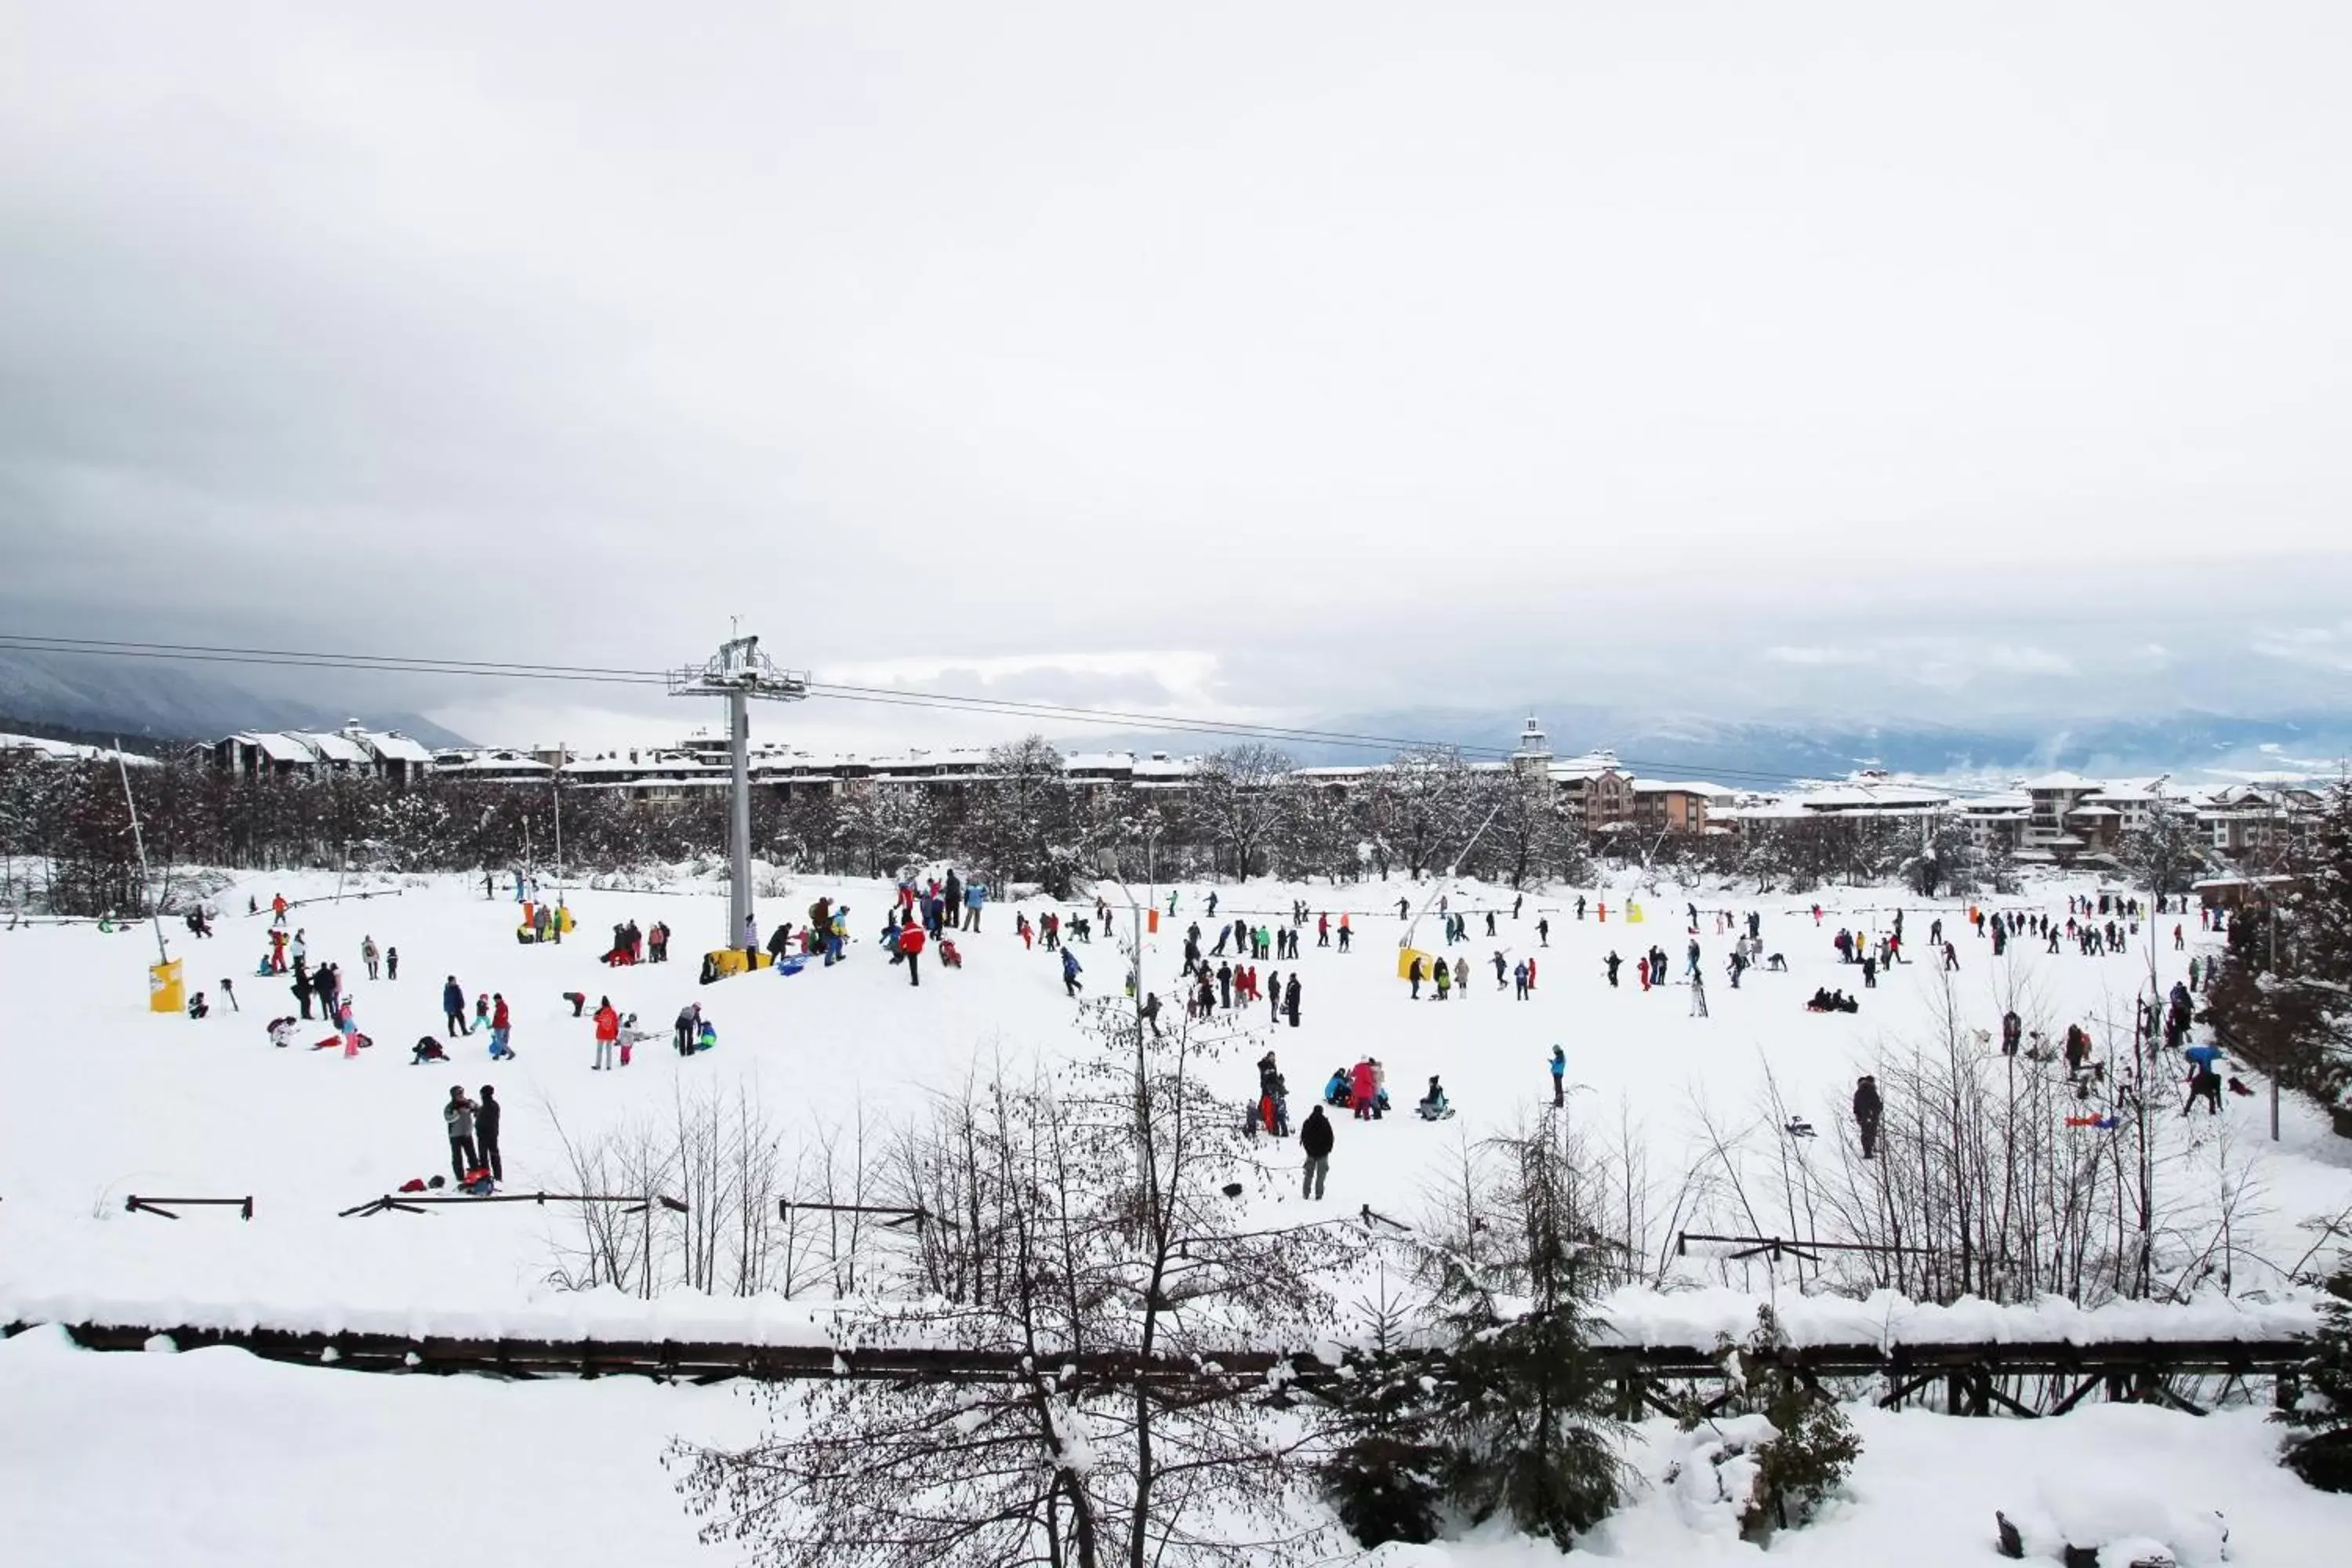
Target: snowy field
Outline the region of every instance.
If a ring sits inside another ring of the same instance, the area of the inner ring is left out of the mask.
[[[741,1326],[753,1314],[735,1302],[572,1295],[551,1288],[562,1216],[530,1205],[341,1219],[337,1211],[448,1168],[440,1110],[452,1085],[498,1087],[509,1190],[568,1188],[561,1141],[669,1114],[682,1092],[755,1090],[788,1139],[909,1115],[992,1062],[1064,1058],[1087,1044],[1054,954],[1024,949],[1008,906],[991,905],[957,972],[926,955],[918,989],[874,947],[889,893],[881,884],[803,879],[761,903],[762,931],[826,894],[847,903],[855,942],[844,966],[696,984],[726,905],[705,883],[656,892],[573,891],[577,932],[561,947],[518,945],[512,898],[457,879],[384,881],[337,904],[331,878],[250,879],[225,892],[215,940],[165,931],[215,1010],[201,1022],[146,1010],[150,931],[55,925],[0,931],[0,979],[15,1044],[0,1119],[0,1318],[253,1322],[310,1327]],[[2146,927],[2126,954],[2094,958],[2019,939],[2000,961],[1961,918],[1966,903],[1867,890],[1791,899],[1697,894],[1710,1016],[1695,1018],[1685,987],[1639,988],[1633,960],[1654,942],[1682,972],[1685,896],[1671,887],[1639,895],[1644,921],[1628,925],[1624,889],[1590,889],[1581,921],[1571,892],[1531,896],[1515,921],[1507,891],[1456,887],[1472,940],[1446,950],[1429,914],[1416,945],[1473,959],[1468,995],[1412,1003],[1396,974],[1400,897],[1418,907],[1431,886],[1291,887],[1219,888],[1219,916],[1279,917],[1294,895],[1353,921],[1355,952],[1318,949],[1310,920],[1300,961],[1259,965],[1303,975],[1300,1026],[1272,1023],[1262,1003],[1215,1067],[1239,1113],[1270,1044],[1302,1120],[1331,1069],[1378,1056],[1401,1111],[1376,1124],[1339,1119],[1328,1207],[1412,1216],[1464,1142],[1513,1127],[1550,1100],[1549,1049],[1567,1049],[1573,1115],[1637,1144],[1663,1180],[1696,1159],[1702,1110],[1722,1125],[1753,1124],[1766,1072],[1827,1143],[1852,1135],[1846,1103],[1859,1062],[1881,1044],[1941,1037],[1942,978],[1927,931],[1939,915],[1959,954],[1955,993],[1970,1027],[1993,1028],[2007,1005],[2054,1037],[2072,1021],[2124,1042],[2150,958]],[[750,1430],[748,1407],[723,1391],[359,1377],[265,1364],[229,1351],[148,1357],[81,1354],[37,1334],[0,1348],[0,1562],[413,1561],[449,1543],[539,1560],[705,1561],[656,1460],[666,1436],[729,1437]],[[2352,1511],[2270,1467],[2273,1435],[2243,1411],[2200,1421],[2137,1408],[2090,1409],[2053,1422],[1963,1421],[1856,1410],[1868,1447],[1846,1505],[1775,1550],[1801,1563],[1982,1563],[1992,1508],[2032,1509],[2038,1477],[2196,1500],[2231,1512],[2234,1561],[2311,1564],[2315,1541],[2352,1543]],[[2241,1165],[2262,1194],[2252,1252],[2290,1265],[2308,1245],[2297,1223],[2352,1205],[2352,1162],[2312,1111],[2289,1102],[2284,1142],[2268,1142],[2268,1097],[2225,1097],[2221,1126],[2179,1124],[2181,1182]],[[252,976],[279,889],[313,961],[338,960],[372,1049],[360,1058],[268,1043],[267,1020],[294,1010],[284,982]],[[451,1065],[409,1065],[418,1037],[442,1037],[441,989],[453,973],[467,995],[501,992],[513,1010],[516,1060],[491,1063],[484,1036],[446,1041]],[[1607,1548],[1631,1563],[1688,1561],[1697,1520],[1664,1488],[1611,1525]],[[1184,886],[1147,946],[1145,977],[1173,1016],[1184,926],[1213,929],[1205,888]],[[609,996],[655,1035],[625,1071],[593,1073],[591,1026],[562,995]],[[1899,903],[1914,959],[1867,992],[1830,944],[1840,926],[1883,934]],[[1716,909],[1761,913],[1763,949],[1789,965],[1727,985]],[[597,962],[614,922],[671,925],[674,962],[612,971]],[[175,1222],[122,1209],[130,1194],[254,1197],[255,1219],[200,1209]],[[1298,1218],[1295,1145],[1265,1145],[1267,1219]],[[2154,958],[2165,987],[2217,948],[2190,914],[2181,952],[2164,916]],[[1126,960],[1103,938],[1077,946],[1087,997],[1118,996]],[[687,1002],[701,1003],[721,1043],[688,1060],[667,1048],[670,1020]],[[1692,1259],[1688,1281],[1788,1290],[1791,1281]],[[1442,1074],[1458,1117],[1430,1125],[1405,1110],[1431,1074]],[[2053,911],[2093,885],[2051,883],[1987,907]],[[1489,954],[1539,963],[1530,999],[1496,988]],[[400,952],[400,980],[369,983],[358,953],[364,937]],[[1821,985],[1860,996],[1858,1015],[1808,1015],[1801,1004]],[[812,1332],[803,1309],[761,1308],[770,1335]],[[1514,1563],[1522,1548],[1500,1542],[1449,1560]],[[1671,1433],[1654,1423],[1646,1469],[1662,1474]],[[1617,989],[1602,973],[1611,950],[1626,961]],[[2239,1292],[2280,1284],[2242,1268]]]
[[[19,1563],[220,1565],[333,1563],[339,1568],[408,1568],[459,1552],[470,1561],[709,1567],[729,1558],[698,1543],[660,1461],[670,1436],[733,1442],[756,1432],[761,1408],[737,1392],[618,1378],[590,1384],[372,1376],[279,1366],[229,1350],[142,1355],[82,1353],[46,1329],[0,1344],[0,1560]],[[2313,1568],[2340,1561],[2352,1533],[2352,1500],[2312,1491],[2270,1460],[2276,1432],[2246,1409],[2199,1418],[2142,1406],[2092,1405],[2055,1421],[1972,1420],[1914,1412],[1892,1415],[1863,1405],[1850,1411],[1866,1445],[1845,1490],[1811,1527],[1779,1538],[1770,1555],[1798,1564],[1972,1568],[1990,1563],[1994,1510],[2094,1540],[2158,1532],[2182,1545],[2184,1568],[2219,1563],[2214,1508],[2227,1516],[2229,1561],[2244,1568]],[[1725,1510],[1664,1479],[1688,1440],[1661,1419],[1640,1427],[1633,1458],[1647,1485],[1587,1543],[1595,1554],[1630,1568],[1660,1568],[1752,1557]],[[1437,1548],[1390,1547],[1372,1560],[1400,1568],[1522,1568],[1561,1561],[1550,1546],[1498,1538]]]
[[[723,925],[724,896],[575,891],[576,934],[562,946],[516,944],[514,902],[453,878],[396,884],[378,897],[332,903],[333,880],[288,878],[228,889],[215,940],[165,930],[215,1012],[202,1022],[146,1011],[147,928],[43,927],[0,932],[0,977],[18,1043],[0,1117],[0,1290],[12,1301],[198,1304],[257,1313],[488,1311],[549,1304],[552,1216],[528,1204],[479,1213],[338,1219],[335,1212],[449,1167],[440,1110],[452,1085],[498,1087],[509,1189],[565,1190],[570,1175],[558,1138],[661,1116],[706,1086],[755,1089],[787,1138],[905,1116],[999,1058],[1016,1065],[1083,1048],[1082,1004],[1066,998],[1054,954],[1023,948],[1009,908],[992,905],[956,972],[926,954],[919,989],[873,945],[888,900],[883,885],[804,881],[761,903],[763,930],[826,894],[847,902],[856,940],[843,966],[697,984],[699,956]],[[1472,984],[1449,1003],[1412,1002],[1395,973],[1399,898],[1425,899],[1428,885],[1294,888],[1218,889],[1220,917],[1261,910],[1270,924],[1294,895],[1353,920],[1354,952],[1317,948],[1311,921],[1297,964],[1261,964],[1303,975],[1300,1026],[1272,1024],[1261,1004],[1215,1068],[1240,1107],[1255,1094],[1255,1059],[1271,1045],[1288,1077],[1294,1121],[1303,1118],[1329,1072],[1368,1053],[1382,1060],[1400,1111],[1439,1073],[1459,1114],[1450,1121],[1339,1120],[1328,1203],[1410,1217],[1462,1142],[1514,1126],[1550,1100],[1549,1048],[1566,1047],[1571,1113],[1613,1142],[1629,1123],[1661,1184],[1696,1157],[1702,1109],[1720,1126],[1754,1126],[1764,1074],[1819,1131],[1808,1157],[1853,1132],[1847,1101],[1860,1060],[1881,1043],[1941,1039],[1941,966],[1927,962],[1927,926],[1940,915],[1959,953],[1955,992],[1971,1026],[1994,1027],[2007,1005],[2054,1037],[2075,1020],[2128,1050],[2132,997],[2147,977],[2146,931],[2127,954],[2090,957],[2017,940],[2000,961],[1960,919],[1966,904],[1901,900],[1915,958],[1867,992],[1830,945],[1840,926],[1884,932],[1900,896],[1868,890],[1821,899],[1734,900],[1761,913],[1764,952],[1786,955],[1788,973],[1752,973],[1736,991],[1720,972],[1730,944],[1699,893],[1710,1016],[1693,1017],[1685,987],[1639,988],[1632,960],[1654,942],[1683,969],[1685,898],[1661,889],[1628,926],[1623,893],[1594,889],[1580,922],[1570,893],[1531,898],[1515,922],[1508,894],[1465,887],[1449,897],[1471,914]],[[2352,1204],[2352,1162],[2313,1110],[2288,1102],[2283,1144],[2270,1144],[2264,1096],[2224,1098],[2222,1125],[2167,1128],[2198,1145],[2177,1179],[2204,1181],[2198,1160],[2242,1162],[2261,1194],[2261,1253],[2290,1265],[2306,1246],[2296,1222]],[[266,1022],[294,1009],[285,983],[250,975],[266,946],[268,896],[282,889],[295,908],[313,963],[340,960],[360,1027],[377,1043],[358,1060],[305,1047],[329,1031],[305,1026],[295,1049],[271,1049]],[[442,1033],[441,986],[454,973],[467,996],[499,992],[513,1009],[515,1060],[491,1063],[485,1036],[444,1041],[451,1064],[411,1066],[409,1046]],[[562,997],[609,997],[656,1034],[625,1071],[594,1073],[592,1027]],[[1183,927],[1206,917],[1207,889],[1186,887],[1147,945],[1146,979],[1175,1017]],[[598,962],[613,924],[630,919],[676,931],[673,963],[614,970]],[[254,1196],[256,1220],[199,1210],[176,1223],[121,1208],[130,1194]],[[1123,953],[1102,938],[1076,947],[1087,996],[1121,993]],[[700,1002],[721,1043],[687,1060],[667,1047],[672,1018]],[[2219,943],[2196,934],[2175,952],[2165,916],[2155,957],[2166,987]],[[1531,998],[1496,989],[1489,954],[1538,961]],[[401,954],[400,980],[368,983],[358,954],[366,936]],[[1857,1015],[1807,1014],[1802,1001],[1825,984],[1861,997]],[[2064,910],[2067,885],[1998,906]],[[1269,1205],[1297,1213],[1286,1183],[1269,1180]],[[1419,945],[1440,953],[1434,913],[1420,921]],[[1265,1145],[1268,1166],[1287,1172],[1296,1148]],[[242,1012],[226,1007],[220,975],[236,976]],[[1612,950],[1627,961],[1613,990],[1602,969]],[[1761,1269],[1727,1282],[1766,1289]]]

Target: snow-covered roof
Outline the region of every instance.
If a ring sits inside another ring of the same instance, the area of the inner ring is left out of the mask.
[[[428,765],[434,761],[432,752],[420,742],[396,731],[382,731],[348,730],[344,732],[353,737],[383,761]]]
[[[2089,780],[2071,772],[2062,770],[2025,780],[2021,787],[2032,792],[2085,791],[2100,787],[2099,781]]]
[[[371,759],[368,752],[356,740],[341,732],[290,732],[289,737],[309,748],[320,760],[336,763],[365,765]]]
[[[230,742],[257,750],[270,762],[306,764],[315,763],[317,754],[294,735],[272,731],[244,731],[227,738]]]
[[[2068,820],[2082,818],[2120,818],[2124,813],[2111,806],[2101,805],[2085,805],[2074,808],[2067,814]]]
[[[142,754],[12,733],[0,733],[0,752],[18,751],[33,752],[53,761],[96,761],[113,762],[119,759],[132,765],[144,766],[157,765],[157,759]]]
[[[1630,787],[1637,794],[1683,793],[1699,795],[1711,800],[1730,798],[1736,793],[1706,782],[1634,779]]]
[[[1958,809],[1971,815],[1995,815],[2011,812],[2029,812],[2031,807],[2031,797],[2022,793],[2009,793],[1958,799],[1952,803]]]
[[[553,773],[552,765],[530,757],[512,752],[445,752],[435,756],[436,772],[527,772]]]

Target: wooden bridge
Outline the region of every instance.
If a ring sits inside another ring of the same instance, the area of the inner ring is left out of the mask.
[[[2310,1353],[2307,1343],[2289,1339],[2093,1342],[1864,1343],[1780,1347],[1760,1358],[1793,1369],[1801,1383],[1828,1397],[1874,1396],[1884,1407],[1937,1405],[1953,1415],[2061,1415],[2093,1399],[2162,1404],[2198,1415],[2217,1405],[2263,1395],[2284,1405],[2294,1395],[2294,1372]],[[77,1323],[62,1325],[75,1344],[95,1352],[139,1351],[161,1335],[183,1351],[226,1345],[270,1361],[373,1373],[467,1373],[509,1379],[632,1375],[702,1384],[834,1377],[978,1383],[1015,1382],[1034,1375],[1031,1359],[1015,1351],[925,1346],[774,1345],[709,1341],[493,1339],[275,1329]],[[1620,1415],[1676,1414],[1688,1404],[1711,1413],[1732,1396],[1727,1368],[1714,1350],[1685,1346],[1601,1346],[1595,1352],[1617,1393]],[[1055,1365],[1075,1365],[1080,1379],[1150,1380],[1175,1385],[1242,1390],[1269,1383],[1314,1389],[1337,1370],[1307,1353],[1243,1350],[1208,1359],[1142,1358],[1118,1352],[1055,1357]],[[17,1321],[0,1330],[10,1337],[36,1325]]]

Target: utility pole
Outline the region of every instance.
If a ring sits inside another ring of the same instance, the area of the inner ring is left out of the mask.
[[[551,773],[553,826],[553,859],[558,895],[557,905],[560,911],[563,907],[563,879],[561,829],[561,784],[563,769],[568,758],[568,750],[560,741],[557,749],[557,763]]]
[[[169,963],[168,951],[162,927],[152,881],[143,847],[143,836],[139,820],[124,753],[118,738],[116,744],[116,755],[142,873],[142,887],[159,952],[159,963]]]
[[[668,690],[672,697],[720,697],[728,702],[731,770],[730,847],[731,880],[728,925],[721,945],[730,947],[743,944],[745,927],[754,915],[750,864],[749,700],[753,698],[779,700],[803,700],[808,696],[808,673],[779,668],[760,651],[758,637],[736,636],[722,643],[717,654],[699,667],[690,666],[669,673]]]

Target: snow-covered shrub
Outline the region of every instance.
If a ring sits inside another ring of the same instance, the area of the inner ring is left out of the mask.
[[[1753,1470],[1753,1485],[1744,1496],[1727,1494],[1742,1504],[1741,1532],[1753,1539],[1807,1521],[1821,1503],[1842,1484],[1863,1446],[1839,1404],[1807,1385],[1778,1355],[1788,1344],[1770,1306],[1759,1308],[1757,1327],[1745,1344],[1719,1343],[1734,1384],[1727,1408],[1745,1421],[1712,1424],[1725,1452],[1709,1460],[1719,1468],[1733,1458],[1744,1458]],[[1695,1411],[1685,1416],[1685,1430],[1695,1428],[1702,1419]]]

